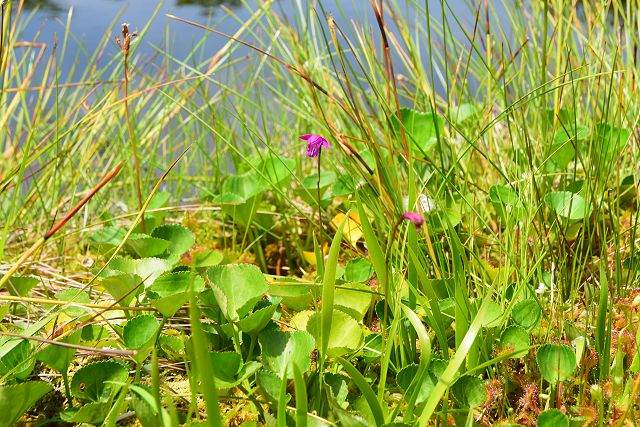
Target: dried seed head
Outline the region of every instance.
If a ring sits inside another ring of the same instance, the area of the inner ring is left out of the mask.
[[[129,32],[129,23],[123,23],[121,32],[122,36],[116,37],[116,42],[125,56],[128,55],[130,47],[131,39],[138,35],[137,31]]]

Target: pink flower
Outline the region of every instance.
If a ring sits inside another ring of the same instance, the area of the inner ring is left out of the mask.
[[[403,213],[402,218],[407,220],[414,224],[416,228],[418,232],[425,221],[423,216],[418,213],[409,211],[410,212]]]
[[[311,158],[317,157],[320,153],[320,152],[323,147],[328,149],[329,147],[328,141],[320,135],[306,134],[299,137],[301,139],[306,140],[308,144],[307,147],[307,156]]]

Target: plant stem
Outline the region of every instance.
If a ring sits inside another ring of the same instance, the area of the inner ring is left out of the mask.
[[[322,222],[321,199],[321,155],[322,151],[321,148],[318,155],[317,166],[317,197],[318,219],[318,224],[322,232]]]
[[[387,337],[388,309],[390,303],[389,292],[389,285],[390,269],[389,260],[392,246],[396,232],[402,220],[400,220],[395,223],[391,233],[388,238],[387,245],[385,252],[385,277],[383,283],[382,282],[384,297],[384,311],[383,318],[380,323],[382,336],[381,349],[381,359],[383,362],[381,366],[378,395],[379,400],[382,400],[384,390],[384,386],[386,382],[387,370],[386,363],[384,363],[385,359]]]
[[[141,185],[141,180],[139,162],[131,121],[128,100],[128,86],[129,82],[128,69],[128,52],[124,57],[124,104],[127,127],[129,137],[134,160],[136,179],[136,186],[138,201],[138,206],[141,211],[143,204]],[[141,229],[143,233],[146,233],[144,215],[141,220]]]

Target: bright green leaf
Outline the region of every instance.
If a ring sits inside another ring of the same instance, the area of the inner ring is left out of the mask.
[[[107,402],[121,386],[120,383],[124,383],[128,377],[128,369],[121,364],[110,360],[106,360],[89,364],[82,367],[76,371],[71,381],[70,389],[73,396],[78,399],[87,402]]]
[[[363,343],[363,335],[362,328],[354,318],[343,312],[338,310],[334,310],[330,333],[328,340],[327,356],[332,357],[338,357],[348,353],[353,352],[360,348]],[[307,331],[313,335],[317,343],[320,338],[321,320],[322,322],[321,313],[315,313],[309,320],[307,326]]]
[[[545,344],[537,350],[536,360],[542,376],[545,380],[552,384],[556,384],[571,377],[577,368],[576,358],[573,349],[568,346],[560,344]]]
[[[264,276],[256,265],[244,264],[231,265],[215,266],[208,269],[207,274],[207,278],[213,290],[217,302],[226,318],[230,321],[237,321],[246,316],[253,308],[263,295],[268,289],[268,285]]]
[[[52,386],[46,382],[40,381],[30,381],[19,384],[13,385],[0,385],[0,414],[3,414],[0,418],[0,427],[13,427],[26,410],[32,407],[35,403],[52,390]]]
[[[304,331],[283,332],[277,329],[270,329],[262,332],[259,336],[259,341],[262,353],[262,360],[266,368],[274,372],[281,378],[292,378],[293,374],[292,365],[297,365],[301,372],[306,372],[309,368],[311,364],[311,353],[315,347],[315,342],[313,337],[308,333]]]

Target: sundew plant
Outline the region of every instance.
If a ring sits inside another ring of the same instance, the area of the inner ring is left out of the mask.
[[[152,22],[128,22],[126,9],[112,20],[96,51],[69,47],[83,41],[72,31],[73,13],[62,20],[53,45],[26,36],[34,18],[21,0],[1,0],[0,64],[0,425],[285,426],[523,426],[636,425],[640,408],[640,235],[639,53],[640,13],[636,1],[522,0],[465,1],[471,20],[462,19],[455,1],[381,0],[361,1],[289,0],[242,3],[250,18],[240,20],[230,8],[224,12],[239,23],[232,35],[219,31],[216,21],[161,14],[161,4],[151,19],[166,24],[166,43],[142,54]],[[186,56],[173,52],[170,35],[188,29],[199,34]],[[222,49],[211,51],[207,40],[224,40]],[[348,4],[363,13],[345,19]]]

